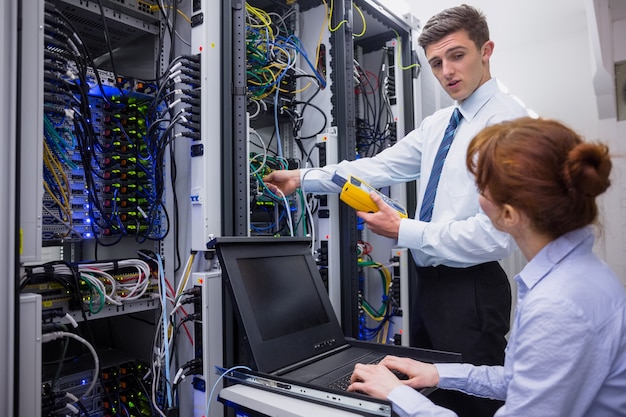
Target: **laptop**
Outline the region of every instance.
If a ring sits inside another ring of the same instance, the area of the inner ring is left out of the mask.
[[[342,390],[336,385],[337,381],[348,378],[356,363],[376,363],[388,354],[411,357],[425,362],[457,362],[461,360],[460,354],[359,341],[345,336],[336,316],[311,251],[311,239],[296,237],[219,237],[208,243],[208,249],[215,248],[222,271],[222,278],[235,306],[235,312],[244,330],[249,352],[252,369],[265,374],[279,376],[281,381],[291,381],[325,389]]]

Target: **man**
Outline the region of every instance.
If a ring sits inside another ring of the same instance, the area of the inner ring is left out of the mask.
[[[409,247],[417,267],[416,291],[412,298],[411,346],[458,352],[463,355],[463,361],[477,365],[502,365],[510,319],[511,291],[507,277],[497,261],[508,255],[514,243],[508,235],[496,230],[480,208],[475,184],[465,165],[467,146],[472,138],[487,125],[528,115],[517,99],[501,91],[496,80],[491,77],[489,61],[494,49],[485,16],[473,7],[461,5],[443,11],[429,19],[418,38],[434,74],[448,95],[456,101],[455,105],[438,111],[424,120],[419,127],[394,145],[374,157],[342,162],[322,169],[308,170],[276,171],[266,177],[265,182],[272,191],[290,194],[300,185],[307,192],[338,192],[338,187],[329,179],[335,171],[353,175],[377,188],[419,179],[420,189],[416,219],[402,218],[376,195],[371,196],[380,209],[375,213],[357,212],[373,232],[397,240],[399,246]],[[501,406],[502,402],[469,396],[454,391],[438,390],[429,397],[436,403],[453,410],[460,416],[491,416]],[[442,163],[440,146],[447,143],[447,155]]]

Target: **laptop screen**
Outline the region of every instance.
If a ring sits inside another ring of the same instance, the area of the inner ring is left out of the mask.
[[[327,323],[329,321],[315,287],[313,280],[294,279],[294,274],[308,271],[305,257],[301,255],[277,256],[266,257],[240,258],[237,262],[252,308],[256,312],[255,316],[260,334],[264,341],[270,340]]]
[[[213,241],[219,258],[223,281],[231,294],[236,312],[243,326],[254,364],[258,371],[269,373],[307,360],[345,344],[345,337],[336,317],[310,249],[310,239],[293,237],[220,237]]]

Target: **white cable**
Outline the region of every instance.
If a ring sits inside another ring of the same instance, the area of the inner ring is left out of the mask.
[[[182,74],[182,70],[175,70],[177,71],[170,72],[169,76],[168,76],[167,80],[171,80],[171,79],[175,78],[181,74]]]
[[[79,400],[76,396],[69,392],[67,392],[66,391],[65,396],[70,399],[70,401],[74,403],[74,402],[78,402]]]
[[[176,71],[182,66],[182,62],[180,61],[178,62],[170,68],[169,72],[170,74]]]
[[[176,374],[174,378],[173,383],[174,386],[178,384],[179,380],[181,380],[185,378],[184,373],[184,368],[180,368]]]
[[[59,331],[48,333],[42,335],[42,343],[46,343],[63,337],[72,338],[80,342],[88,348],[92,354],[94,361],[94,368],[92,380],[90,384],[85,392],[81,398],[86,398],[92,391],[97,381],[99,373],[99,358],[94,348],[88,341],[81,337],[73,333],[69,332]]]
[[[310,220],[309,225],[311,240],[314,244],[316,238],[316,232],[314,219],[310,207],[306,198],[306,195],[302,189],[301,188],[301,192],[303,193],[304,204],[308,215]],[[315,249],[314,251],[314,245],[313,243],[311,246],[311,252],[313,256],[314,256]],[[332,237],[335,238],[337,237]]]
[[[165,278],[163,269],[161,256],[157,254],[158,262],[158,272],[162,294],[162,315],[163,321],[162,325],[163,337],[163,350],[165,357],[164,367],[165,375],[165,380],[166,402],[171,408],[173,401],[170,383],[171,378],[170,377],[170,365],[169,344],[170,342],[168,334],[167,305],[167,300],[166,296],[167,288],[165,284]]]
[[[64,220],[44,205],[43,204],[42,209],[46,211],[48,215],[53,216],[57,222],[61,223],[67,228],[69,232],[75,233],[77,236],[82,237],[82,234],[72,226],[71,227],[70,223]]]
[[[177,105],[182,102],[182,98],[181,100],[180,98],[173,101],[173,102],[168,105],[168,109],[172,109],[173,108]]]
[[[213,386],[210,392],[207,397],[206,407],[205,412],[205,416],[209,416],[211,400],[213,396],[215,390],[220,381],[223,379],[226,374],[234,370],[241,369],[250,370],[252,369],[246,366],[234,366],[224,371],[218,378],[213,385]],[[207,381],[205,382],[208,382],[208,378],[207,376]]]
[[[121,301],[119,301],[119,297],[117,296],[115,279],[108,274],[102,271],[98,271],[94,269],[89,271],[95,274],[95,275],[84,272],[81,273],[81,279],[90,283],[95,287],[97,287],[104,296],[104,300],[99,300],[103,308],[105,303],[106,302],[117,305],[122,305]],[[109,282],[110,288],[110,292],[111,293],[107,294],[107,290],[105,285],[96,275],[104,276]]]
[[[282,191],[282,190],[278,189],[277,190],[280,194],[281,195],[284,202],[286,211],[287,213],[286,217],[287,217],[288,224],[290,231],[290,236],[293,237],[294,235],[293,222],[292,224],[291,211],[290,206],[286,197]]]
[[[255,112],[249,116],[251,117],[249,118],[253,119],[260,114],[261,108],[260,100],[250,100],[250,103],[252,103],[256,104],[257,108]]]
[[[152,382],[151,387],[151,401],[154,408],[162,417],[166,417],[165,413],[160,409],[157,403],[156,394],[156,389],[160,375],[160,365],[162,356],[160,348],[157,347],[159,337],[161,333],[162,322],[160,318],[157,323],[156,328],[154,332],[153,349],[153,354],[155,357],[151,365]]]
[[[304,172],[301,181],[301,191],[304,196],[305,206],[310,219],[310,226],[312,242],[315,242],[316,236],[315,224],[311,210],[306,199],[306,194],[307,194],[303,185],[304,184],[304,180],[307,174],[313,171],[318,170],[323,172],[328,173],[328,172],[321,168],[311,168]],[[312,244],[311,249],[312,255],[314,255],[314,249]],[[338,239],[338,236],[332,236],[331,239]]]
[[[66,313],[64,317],[71,323],[72,327],[77,328],[78,326],[78,325],[75,319],[68,313]]]
[[[141,261],[148,269],[147,274],[145,269],[139,264],[134,265],[137,272],[137,279],[134,284],[123,283],[119,285],[130,292],[123,297],[126,300],[134,300],[142,297],[145,293],[148,287],[150,273],[149,268],[145,262]]]
[[[259,140],[261,144],[263,151],[263,159],[258,169],[253,172],[250,173],[250,175],[253,175],[261,171],[265,168],[267,160],[267,147],[263,139],[259,133],[254,129],[250,127],[250,134],[255,135]],[[248,141],[251,143],[252,145],[252,141]],[[256,159],[256,156],[255,158],[252,159]]]
[[[184,279],[180,279],[180,280],[177,287],[175,296],[182,294],[185,289],[185,284],[189,282],[189,280]],[[186,274],[190,272],[191,264],[195,258],[194,254],[190,254],[183,269],[183,273]]]
[[[183,274],[180,279],[177,286],[173,301],[174,305],[172,309],[169,314],[169,316],[174,322],[174,317],[178,309],[182,307],[182,296],[187,284],[189,283],[189,276],[191,272],[191,268],[193,261],[195,258],[195,254],[191,253],[187,260],[183,270]]]
[[[151,273],[149,265],[145,261],[138,259],[119,260],[117,263],[110,262],[79,265],[79,271],[87,271],[98,274],[104,277],[109,281],[113,288],[107,299],[110,302],[117,305],[121,305],[122,301],[139,299],[144,296],[149,286]],[[106,272],[115,269],[117,264],[117,268],[135,268],[137,271],[137,279],[131,284],[116,281],[111,275]],[[89,280],[95,285],[100,287],[105,293],[104,288],[98,285],[99,280],[94,278]],[[129,292],[122,296],[117,294],[118,287]]]

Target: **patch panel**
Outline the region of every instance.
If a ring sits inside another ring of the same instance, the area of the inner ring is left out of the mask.
[[[104,0],[102,3],[116,10],[118,10],[147,21],[158,22],[160,11],[157,2],[149,0]]]
[[[399,307],[397,315],[400,319],[400,325],[396,325],[395,329],[394,340],[396,344],[400,344],[404,346],[409,346],[409,328],[410,324],[409,317],[409,262],[411,262],[407,248],[395,247],[391,249],[390,258],[392,265],[392,278],[389,295]]]
[[[90,67],[86,69],[86,81],[90,88],[90,95],[100,96],[102,93],[98,86],[98,77],[107,96],[120,95],[120,89],[125,93],[137,93],[137,96],[153,96],[157,89],[157,85],[153,82],[140,79],[117,75],[111,71],[100,69],[97,70],[97,76],[93,68]],[[62,78],[66,81],[73,83],[78,79],[78,70],[74,62],[70,61],[66,65]]]
[[[101,97],[91,95],[89,102],[93,115],[92,129],[103,149],[90,155],[82,155],[84,148],[79,149],[74,134],[74,124],[67,118],[50,116],[46,129],[50,149],[54,149],[54,156],[59,162],[46,180],[50,185],[44,197],[46,215],[42,228],[42,238],[46,244],[51,244],[92,238],[96,235],[107,237],[146,235],[160,236],[164,233],[163,226],[164,216],[159,205],[153,202],[158,198],[155,184],[157,180],[154,166],[149,164],[148,160],[136,156],[146,154],[144,112],[149,101],[130,97],[113,104]],[[114,84],[116,79],[110,71],[98,71],[103,81]],[[91,173],[86,173],[85,164],[88,159]],[[63,146],[58,146],[62,139],[66,141]],[[65,207],[57,207],[61,202]],[[94,183],[90,188],[88,181]],[[53,199],[51,192],[57,194]]]
[[[53,311],[69,313],[78,319],[82,320],[81,308],[91,317],[108,316],[113,313],[123,310],[141,311],[158,308],[158,296],[159,290],[157,280],[150,277],[150,282],[146,287],[146,291],[141,297],[130,299],[125,298],[130,294],[128,289],[120,287],[116,290],[116,294],[122,305],[116,305],[101,302],[100,297],[96,295],[84,281],[80,280],[80,295],[73,294],[71,290],[59,282],[45,279],[32,279],[30,283],[22,288],[22,292],[40,294],[42,302],[42,312],[47,313]],[[112,276],[120,283],[136,280],[136,276],[132,274],[120,274]]]

